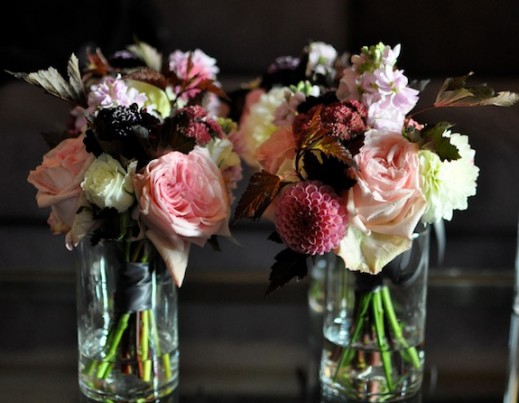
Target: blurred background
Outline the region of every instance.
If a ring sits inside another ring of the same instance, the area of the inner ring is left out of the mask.
[[[166,54],[174,50],[200,49],[217,60],[220,80],[228,93],[260,75],[277,56],[298,55],[309,40],[328,42],[340,52],[357,53],[361,46],[383,42],[391,46],[402,44],[399,65],[410,79],[431,79],[422,96],[419,107],[431,104],[444,78],[475,72],[473,81],[487,83],[496,90],[519,91],[519,23],[519,1],[457,0],[447,2],[430,0],[259,0],[144,0],[78,1],[53,0],[14,2],[0,15],[0,210],[0,299],[12,303],[0,308],[0,315],[10,319],[11,331],[0,326],[0,357],[45,350],[49,356],[59,360],[54,352],[64,346],[74,349],[73,254],[65,249],[63,237],[50,234],[46,221],[49,212],[36,207],[34,189],[25,181],[30,170],[36,168],[47,149],[40,133],[64,128],[69,106],[37,89],[6,74],[4,70],[30,72],[52,66],[63,70],[71,53],[80,54],[88,46],[98,46],[107,54],[125,47],[137,37]],[[431,311],[431,317],[441,321],[451,315],[454,324],[461,319],[452,315],[481,294],[471,293],[482,286],[485,308],[470,318],[462,313],[467,326],[459,325],[460,338],[473,339],[474,349],[486,354],[467,357],[485,362],[499,390],[506,365],[506,343],[516,245],[519,202],[519,105],[509,108],[457,108],[432,111],[418,115],[422,122],[444,120],[456,123],[453,130],[469,136],[480,171],[477,195],[469,199],[469,210],[455,213],[453,221],[446,223],[446,252],[443,260],[437,260],[434,238],[431,258],[432,270],[448,269],[437,281],[457,275],[471,287],[454,290],[458,298]],[[223,253],[193,247],[185,285],[180,291],[181,300],[186,301],[181,314],[182,332],[187,375],[206,360],[212,345],[206,344],[206,350],[190,350],[188,338],[207,336],[227,341],[242,365],[247,365],[250,343],[269,356],[260,376],[272,381],[272,389],[284,389],[274,378],[282,379],[280,367],[299,368],[283,387],[297,389],[304,377],[299,370],[307,366],[305,352],[310,323],[306,314],[304,285],[292,284],[266,301],[263,296],[276,246],[266,239],[271,230],[268,224],[241,222],[233,230],[238,243],[222,242]],[[433,355],[447,339],[431,327]],[[221,356],[212,358],[232,368],[237,362]],[[293,357],[286,362],[271,358],[281,351]],[[477,328],[494,329],[478,338],[471,331]],[[0,386],[12,385],[12,378],[0,377]],[[40,291],[50,287],[52,297]],[[33,319],[37,308],[40,320]],[[67,329],[57,334],[54,328]],[[39,335],[35,346],[33,334]]]
[[[31,72],[51,66],[63,70],[72,51],[80,56],[86,47],[100,47],[106,55],[126,47],[136,38],[147,42],[166,54],[176,49],[187,51],[199,48],[216,59],[220,70],[219,78],[227,92],[238,89],[240,85],[260,75],[277,56],[299,55],[303,47],[311,40],[328,42],[340,52],[357,53],[361,47],[382,41],[392,46],[402,44],[399,65],[410,79],[431,79],[418,107],[430,105],[444,78],[475,72],[473,82],[487,83],[497,90],[519,90],[519,54],[516,50],[519,28],[514,18],[519,10],[519,2],[504,0],[497,6],[490,1],[459,1],[450,2],[390,0],[378,1],[328,0],[324,3],[313,0],[298,0],[297,5],[287,0],[244,1],[240,0],[190,1],[136,0],[73,2],[55,0],[47,2],[13,2],[14,12],[2,14],[0,42],[1,78],[0,84],[1,164],[3,174],[0,180],[4,191],[0,216],[1,231],[7,225],[9,243],[0,243],[4,263],[14,251],[13,263],[21,265],[19,251],[12,247],[13,235],[19,225],[40,227],[48,212],[39,210],[34,203],[35,192],[26,182],[27,172],[39,164],[45,145],[38,133],[62,128],[66,119],[67,105],[8,75],[3,70]],[[454,221],[446,223],[448,238],[445,266],[510,268],[514,260],[518,200],[517,179],[519,175],[519,138],[516,134],[519,115],[517,106],[510,108],[485,108],[437,110],[419,116],[422,121],[445,120],[457,123],[453,129],[470,136],[472,145],[477,151],[476,162],[481,169],[477,195],[469,200],[469,210],[455,213]],[[38,267],[45,261],[56,263],[63,252],[58,248],[47,248],[50,237],[46,235],[33,246],[41,253],[55,253],[51,259],[38,259]],[[269,266],[260,252],[253,266]],[[258,240],[254,240],[256,251],[267,245]],[[21,235],[27,244],[27,232],[23,230]]]

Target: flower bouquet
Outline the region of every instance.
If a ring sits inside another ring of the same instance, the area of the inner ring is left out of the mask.
[[[178,382],[176,312],[175,287],[181,287],[185,274],[191,244],[203,247],[207,242],[218,248],[217,236],[230,236],[229,221],[233,192],[241,175],[241,163],[233,144],[236,126],[231,120],[219,117],[218,110],[226,96],[216,78],[218,71],[215,60],[201,51],[175,51],[166,59],[154,48],[142,41],[107,57],[99,49],[86,51],[86,66],[81,68],[74,53],[69,59],[66,78],[53,68],[30,73],[10,73],[71,104],[69,126],[61,133],[45,134],[50,149],[39,166],[30,172],[27,180],[37,188],[36,199],[39,207],[51,209],[48,223],[53,234],[64,234],[66,247],[71,250],[79,246],[82,273],[78,273],[78,332],[80,355],[80,384],[83,392],[94,398],[148,401],[172,390]]]
[[[326,292],[326,310],[336,315],[324,324],[325,343],[321,367],[321,381],[336,394],[373,401],[386,401],[418,390],[423,365],[423,316],[407,312],[415,305],[423,310],[425,302],[425,289],[416,295],[408,291],[411,280],[423,284],[425,280],[423,255],[429,251],[423,241],[430,224],[452,218],[453,211],[467,209],[467,198],[475,194],[478,168],[474,163],[475,152],[469,145],[467,136],[454,132],[450,123],[422,124],[417,117],[420,111],[415,110],[422,83],[411,83],[397,65],[400,46],[391,47],[382,43],[364,48],[349,60],[326,43],[312,42],[304,49],[300,57],[283,57],[275,61],[256,86],[247,93],[239,129],[247,147],[245,161],[256,169],[236,207],[234,220],[266,218],[274,223],[275,230],[270,239],[287,247],[276,255],[266,293],[272,293],[293,279],[301,279],[307,275],[308,264],[326,255],[332,262]],[[515,93],[494,91],[485,85],[468,85],[468,76],[446,79],[431,108],[490,105],[507,106],[514,104],[519,98]],[[409,273],[409,261],[415,269]],[[402,297],[409,294],[411,301]]]

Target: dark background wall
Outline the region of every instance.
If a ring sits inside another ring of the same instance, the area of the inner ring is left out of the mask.
[[[410,78],[433,78],[423,95],[423,102],[431,102],[443,78],[474,71],[478,80],[488,83],[496,89],[519,91],[519,24],[515,23],[519,10],[519,2],[510,0],[458,0],[446,1],[424,0],[192,0],[188,1],[154,0],[68,1],[67,0],[12,2],[13,11],[0,13],[0,154],[1,186],[0,237],[9,241],[0,243],[0,254],[7,260],[21,258],[13,253],[20,240],[32,237],[31,246],[43,254],[52,252],[52,261],[62,254],[62,240],[51,237],[45,223],[48,212],[37,209],[34,200],[35,191],[25,181],[28,171],[39,163],[45,146],[39,135],[39,131],[55,129],[64,123],[66,106],[35,89],[8,76],[2,70],[31,71],[52,66],[64,68],[71,52],[80,54],[86,46],[98,46],[108,54],[133,42],[134,36],[155,46],[166,54],[175,49],[187,50],[197,48],[216,58],[227,90],[261,73],[274,58],[281,55],[297,55],[309,40],[320,40],[332,44],[340,51],[357,52],[361,46],[374,44],[381,41],[393,46],[400,42],[402,49],[399,65]],[[519,109],[515,106],[504,110],[492,107],[483,109],[435,111],[421,115],[423,121],[449,120],[456,123],[455,129],[471,136],[471,143],[477,151],[476,161],[481,169],[477,196],[470,199],[468,211],[455,213],[454,221],[447,223],[449,253],[444,264],[450,266],[513,267],[517,229],[519,158]],[[235,255],[254,257],[254,267],[270,268],[272,254],[262,252],[272,244],[263,240],[263,228],[244,224],[238,228],[246,241],[250,240],[250,248]],[[193,264],[204,266],[206,259],[194,257]],[[220,264],[238,265],[238,258]],[[34,264],[32,257],[27,255],[25,265]],[[33,228],[38,228],[39,235],[34,235]]]

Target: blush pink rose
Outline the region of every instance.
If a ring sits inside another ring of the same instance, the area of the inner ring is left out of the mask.
[[[336,252],[342,258],[349,269],[372,273],[378,273],[388,263],[411,246],[412,235],[427,205],[419,184],[418,145],[407,141],[400,133],[372,130],[366,133],[365,143],[355,158],[358,168],[356,175],[357,182],[347,193],[347,205],[350,216],[350,225]]]
[[[350,190],[349,203],[354,209],[354,214],[360,227],[373,232],[410,238],[424,210],[425,200],[420,188],[418,149],[417,145],[408,141],[399,133],[395,133],[372,130],[366,134],[365,142],[359,153],[355,156],[355,160],[358,165],[357,184]]]
[[[94,156],[86,151],[83,141],[84,136],[67,139],[61,142],[54,148],[44,155],[42,163],[34,170],[30,172],[27,181],[37,188],[36,202],[40,208],[51,207],[51,213],[48,222],[52,231],[56,234],[68,232],[73,224],[78,207],[81,192],[80,184],[83,179],[85,171],[94,160]]]
[[[227,190],[221,173],[205,148],[197,147],[187,155],[179,152],[170,152],[157,159],[151,161],[146,167],[143,173],[135,175],[134,184],[140,211],[140,219],[146,228],[146,236],[152,241],[164,260],[176,284],[180,286],[184,277],[191,242],[202,247],[212,235],[229,235],[228,223],[230,212],[230,204]]]

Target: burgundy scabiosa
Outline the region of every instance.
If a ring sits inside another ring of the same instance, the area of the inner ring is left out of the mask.
[[[276,206],[275,217],[276,230],[284,243],[291,249],[302,254],[315,255],[321,255],[334,249],[344,237],[348,220],[347,211],[340,198],[331,187],[318,181],[305,181],[288,185],[280,196]]]

